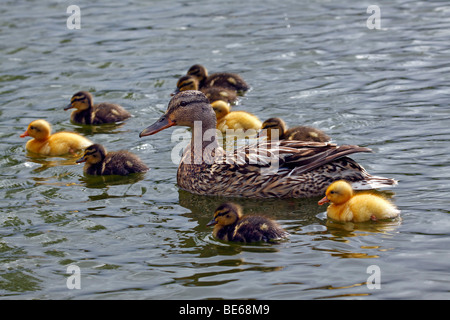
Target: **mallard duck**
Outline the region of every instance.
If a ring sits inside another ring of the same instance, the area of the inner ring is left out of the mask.
[[[330,183],[336,180],[343,179],[350,181],[360,188],[371,188],[375,186],[389,186],[397,184],[395,180],[371,175],[360,165],[346,156],[358,152],[371,152],[369,148],[350,145],[337,146],[331,143],[291,141],[283,140],[274,142],[268,141],[261,141],[254,145],[247,145],[237,149],[230,153],[220,147],[216,134],[216,116],[206,96],[198,91],[183,91],[174,96],[170,101],[167,110],[163,116],[140,133],[140,137],[151,135],[169,127],[177,125],[190,127],[192,135],[191,142],[184,151],[177,173],[177,181],[180,188],[195,194],[206,195],[236,196],[254,198],[295,198],[319,196],[323,194]]]
[[[216,115],[217,123],[217,129],[224,133],[225,133],[227,129],[237,130],[241,129],[245,131],[246,130],[252,129],[256,131],[260,130],[262,124],[258,117],[248,112],[242,111],[230,111],[230,105],[225,102],[220,100],[210,103]]]
[[[224,101],[228,103],[233,103],[237,101],[237,95],[235,91],[220,87],[208,87],[200,90],[200,91],[204,93],[211,103],[219,100]],[[199,90],[199,86],[198,80],[193,76],[187,75],[180,78],[177,83],[177,88],[172,95],[173,95],[181,91],[192,90]]]
[[[149,169],[136,155],[125,150],[122,150],[114,152],[107,152],[103,145],[97,144],[93,144],[86,148],[85,152],[82,158],[78,159],[76,163],[85,163],[83,170],[85,174],[92,175],[127,175],[129,174],[148,171]]]
[[[368,193],[364,193],[354,194],[352,187],[348,182],[341,180],[333,182],[327,189],[325,197],[318,202],[319,205],[323,205],[324,203],[331,202],[327,209],[327,214],[329,218],[339,221],[348,222],[348,221],[357,222],[363,222],[371,220],[375,221],[378,220],[396,218],[401,212],[392,203],[380,196]]]
[[[33,138],[26,143],[26,149],[31,152],[43,155],[52,156],[57,156],[74,153],[87,147],[93,143],[90,140],[78,134],[70,132],[60,132],[51,134],[51,125],[46,120],[41,119],[35,120],[30,123],[26,131],[19,136],[22,138],[29,136]]]
[[[322,131],[318,129],[312,127],[306,126],[299,126],[287,129],[285,122],[280,118],[270,118],[263,122],[261,130],[267,129],[267,138],[271,141],[272,137],[273,130],[278,130],[278,139],[287,140],[309,141],[322,142],[327,142],[332,139]]]
[[[93,104],[93,98],[90,92],[85,91],[81,91],[74,94],[71,99],[71,103],[64,108],[64,110],[68,110],[72,108],[75,108],[71,115],[71,121],[78,124],[95,125],[109,123],[114,123],[126,120],[132,115],[121,106],[116,104],[108,103]]]
[[[244,216],[243,213],[242,207],[234,203],[224,203],[217,208],[214,213],[214,218],[206,226],[210,226],[214,225],[213,236],[221,240],[250,243],[253,242],[267,242],[281,239],[287,237],[288,233],[276,222],[266,217],[258,215],[254,215]]]
[[[243,93],[249,89],[249,87],[245,81],[238,74],[232,73],[216,73],[209,75],[207,70],[203,65],[195,64],[188,70],[187,75],[193,76],[197,78],[199,82],[199,87],[200,89],[212,87],[219,87],[228,89],[233,90],[239,93]]]

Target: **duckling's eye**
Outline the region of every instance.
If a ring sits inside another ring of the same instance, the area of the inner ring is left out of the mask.
[[[334,191],[330,191],[330,194],[335,194],[337,192]]]

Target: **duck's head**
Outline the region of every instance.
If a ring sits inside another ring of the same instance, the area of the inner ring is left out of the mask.
[[[162,130],[176,125],[179,126],[187,126],[192,128],[201,121],[202,126],[202,131],[216,127],[216,117],[207,97],[201,91],[187,90],[176,94],[170,101],[167,110],[163,116],[153,124],[142,131],[139,136],[141,137],[145,136],[152,135]]]
[[[189,75],[193,76],[198,79],[199,83],[200,82],[204,80],[208,77],[208,73],[207,69],[203,66],[199,64],[195,64],[187,71],[187,75]]]
[[[51,132],[51,127],[49,123],[45,120],[41,119],[37,120],[35,120],[30,123],[26,131],[22,134],[19,136],[22,138],[29,136],[34,138],[37,140],[44,140],[48,138],[50,136]]]
[[[177,83],[177,87],[173,93],[172,92],[172,96],[179,92],[189,90],[198,90],[199,86],[198,80],[194,76],[188,75],[187,75],[180,78]]]
[[[286,125],[284,121],[280,118],[274,117],[276,118],[270,118],[263,122],[261,129],[263,130],[266,129],[267,131],[267,136],[270,141],[272,139],[272,135],[274,132],[278,132],[278,137],[281,137],[286,131]],[[279,131],[274,131],[277,130]]]
[[[317,203],[321,205],[328,202],[338,205],[347,202],[353,195],[353,190],[350,184],[346,181],[342,180],[339,180],[334,182],[327,188],[326,192],[326,196]]]
[[[65,107],[64,110],[69,110],[67,109],[75,108],[78,110],[85,110],[93,106],[93,98],[91,94],[89,92],[85,91],[81,91],[76,93],[72,96],[70,104]]]
[[[95,164],[101,162],[106,156],[107,152],[105,148],[102,145],[98,144],[93,144],[85,149],[84,156],[77,160],[76,159],[76,163],[81,163],[85,162],[89,164]]]
[[[206,225],[208,226],[217,225],[221,226],[225,226],[233,224],[243,216],[242,207],[234,203],[224,203],[217,208],[214,213],[214,218]]]
[[[211,105],[216,116],[217,121],[218,120],[222,118],[230,112],[230,105],[226,102],[222,100],[218,100],[213,102],[212,101]]]

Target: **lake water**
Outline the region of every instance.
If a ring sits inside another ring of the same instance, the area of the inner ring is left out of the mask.
[[[0,298],[9,299],[449,299],[450,161],[450,6],[448,1],[377,1],[381,15],[381,29],[367,28],[369,2],[341,1],[152,1],[114,1],[80,2],[81,30],[66,27],[68,1],[3,1],[0,11],[0,164]],[[291,234],[288,240],[277,244],[253,245],[230,244],[215,240],[207,224],[215,208],[227,199],[191,195],[176,188],[177,163],[171,161],[170,154],[177,142],[171,140],[174,128],[140,139],[137,134],[164,113],[178,78],[194,63],[202,63],[211,71],[239,72],[252,87],[234,109],[250,111],[263,119],[275,116],[283,117],[290,126],[304,124],[324,129],[337,144],[355,144],[372,148],[374,152],[351,156],[373,174],[399,179],[399,186],[388,190],[394,203],[402,210],[401,220],[387,223],[340,224],[327,221],[325,207],[316,205],[318,198],[290,200],[232,200],[243,205],[246,213],[264,213],[273,217]],[[142,177],[112,181],[85,177],[73,158],[32,157],[24,148],[26,140],[19,137],[31,121],[39,118],[49,120],[55,131],[68,130],[78,132],[112,150],[127,149],[141,157],[152,169]],[[92,91],[95,101],[120,103],[134,115],[120,127],[108,126],[94,129],[71,124],[69,111],[62,110],[78,90]],[[71,264],[80,267],[81,289],[68,289]],[[367,286],[377,274],[380,287]]]

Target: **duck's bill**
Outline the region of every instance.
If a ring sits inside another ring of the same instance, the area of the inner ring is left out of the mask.
[[[330,202],[330,201],[326,196],[317,202],[319,203],[317,204],[322,205],[326,203]]]
[[[65,108],[64,106],[64,110],[67,110],[73,108],[72,104],[67,105]]]
[[[211,226],[217,224],[217,221],[214,219],[211,220],[211,221],[206,224],[206,226]]]
[[[171,94],[171,96],[173,96],[180,92],[179,88],[176,88]]]
[[[29,135],[28,131],[25,131],[24,133],[19,136],[22,138],[29,136]]]
[[[177,123],[170,119],[165,115],[163,115],[159,120],[142,131],[139,135],[139,137],[141,137],[155,134],[156,133],[170,127],[175,125]]]
[[[83,155],[83,157],[77,160],[76,159],[76,163],[81,163],[86,162],[86,159]]]

